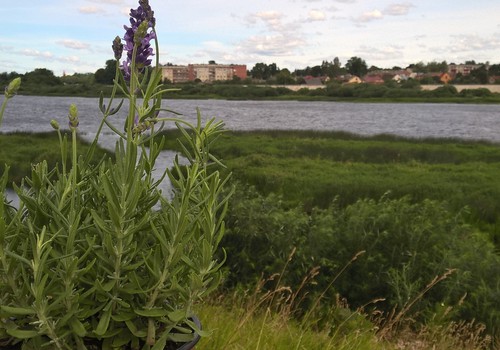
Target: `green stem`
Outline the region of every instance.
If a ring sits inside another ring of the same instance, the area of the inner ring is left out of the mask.
[[[77,180],[77,161],[78,163],[77,154],[77,141],[76,128],[72,128],[72,167],[73,173],[72,171],[73,180],[73,184],[76,188]]]
[[[7,102],[10,99],[7,97],[5,97],[0,108],[0,126],[1,128],[4,113],[6,108]]]
[[[61,155],[62,169],[63,175],[66,175],[66,153],[64,150],[63,139],[60,130],[61,129],[57,129],[57,132],[59,140],[61,151]]]

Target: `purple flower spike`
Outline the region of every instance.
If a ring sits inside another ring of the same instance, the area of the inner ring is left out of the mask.
[[[156,38],[155,32],[152,30],[148,32],[149,28],[153,29],[155,22],[154,13],[151,9],[148,0],[139,0],[139,5],[137,9],[131,9],[130,14],[130,27],[124,26],[126,31],[124,37],[125,42],[124,49],[127,53],[127,59],[122,64],[121,68],[123,72],[125,80],[130,80],[131,70],[131,65],[134,53],[134,46],[137,45],[135,57],[135,64],[138,70],[141,71],[146,67],[151,65],[153,53],[153,50],[150,44],[150,41]]]

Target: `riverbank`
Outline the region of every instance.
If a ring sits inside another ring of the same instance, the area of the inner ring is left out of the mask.
[[[477,84],[461,85],[455,85],[451,84],[456,88],[458,92],[468,89],[486,89],[493,93],[500,93],[500,84],[487,84],[481,85]],[[302,89],[314,90],[319,89],[323,89],[328,86],[323,84],[321,85],[309,85],[305,84],[303,85],[261,85],[264,86],[268,86],[274,88],[285,88],[294,91],[298,91]],[[431,91],[443,86],[442,84],[428,84],[424,85],[420,85],[422,90]]]
[[[422,102],[433,103],[471,103],[475,104],[484,103],[500,104],[500,85],[421,85],[417,82],[413,83],[393,84],[342,84],[334,83],[322,85],[249,85],[221,82],[210,84],[196,83],[170,84],[164,85],[168,89],[175,89],[167,94],[168,99],[214,99],[237,100],[281,100],[355,102],[365,102],[418,103]],[[110,93],[112,86],[95,84],[82,86],[78,84],[70,85],[44,86],[22,86],[19,95],[50,96],[98,97],[103,92],[105,96]]]

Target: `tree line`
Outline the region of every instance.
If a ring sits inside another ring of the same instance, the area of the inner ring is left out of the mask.
[[[337,56],[332,61],[323,60],[321,64],[291,71],[287,68],[281,68],[275,63],[268,64],[261,62],[257,63],[247,71],[249,77],[243,81],[235,78],[232,82],[237,83],[250,84],[255,82],[260,83],[264,82],[270,84],[304,84],[306,77],[326,78],[335,79],[348,75],[362,77],[370,73],[380,71],[410,69],[414,72],[423,74],[434,73],[443,73],[448,71],[448,64],[445,60],[441,62],[433,61],[427,63],[421,62],[414,63],[404,68],[397,66],[386,69],[375,66],[368,66],[365,60],[354,55],[342,65]],[[23,79],[23,90],[30,91],[32,87],[38,87],[71,86],[74,93],[82,92],[94,84],[108,85],[113,83],[117,62],[113,60],[107,60],[104,66],[93,73],[77,73],[60,77],[54,75],[53,71],[43,68],[37,68],[30,72],[23,74],[15,72],[6,72],[0,73],[0,85],[6,85],[13,79],[19,77]],[[452,82],[458,84],[488,84],[491,77],[500,77],[500,64],[478,63],[471,59],[464,64],[473,65],[478,67],[466,75],[458,73]],[[428,77],[423,79],[420,83],[437,83],[436,79]]]

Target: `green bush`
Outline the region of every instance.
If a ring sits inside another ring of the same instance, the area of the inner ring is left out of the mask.
[[[260,278],[280,271],[287,265],[286,274],[280,278],[283,285],[297,286],[313,267],[320,266],[320,273],[316,278],[317,285],[312,288],[306,287],[303,304],[310,306],[317,295],[328,287],[335,275],[359,252],[365,251],[336,281],[324,300],[331,307],[335,302],[334,295],[339,292],[353,308],[369,305],[374,299],[385,297],[385,301],[375,304],[377,309],[389,312],[394,309],[401,310],[404,305],[412,301],[436,276],[444,274],[450,269],[457,269],[449,277],[432,288],[409,312],[423,322],[430,316],[436,304],[443,303],[455,307],[454,316],[458,319],[478,320],[487,324],[492,332],[500,320],[500,312],[492,306],[500,302],[497,281],[491,277],[499,274],[500,260],[491,243],[465,223],[461,215],[457,215],[448,210],[446,203],[428,200],[413,204],[408,197],[396,199],[384,197],[379,200],[362,199],[344,208],[334,204],[329,209],[315,209],[310,216],[297,208],[285,208],[280,198],[274,195],[264,197],[250,189],[240,190],[233,198],[228,214],[228,230],[222,244],[227,250],[228,285],[251,284]],[[295,256],[289,261],[290,253],[295,249]],[[459,301],[467,294],[464,303]]]

